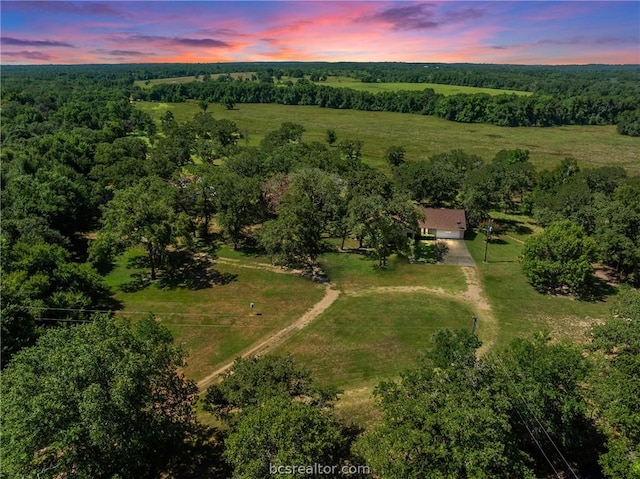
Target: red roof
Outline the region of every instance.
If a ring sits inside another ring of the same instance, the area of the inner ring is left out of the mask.
[[[466,230],[467,228],[465,212],[461,209],[450,209],[442,208],[438,209],[432,208],[424,208],[425,220],[419,222],[419,227],[422,229],[432,229],[452,231],[457,230]]]

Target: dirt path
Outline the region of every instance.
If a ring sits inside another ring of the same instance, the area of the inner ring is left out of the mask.
[[[450,293],[441,288],[433,288],[422,286],[382,286],[376,287],[363,288],[356,290],[345,291],[346,296],[358,296],[369,295],[379,293],[392,293],[396,292],[400,293],[423,292],[431,293],[444,296],[456,297],[459,295],[452,293]]]
[[[255,344],[240,354],[239,356],[243,358],[264,354],[275,347],[281,344],[290,336],[295,332],[305,327],[332,305],[334,301],[338,298],[340,292],[327,284],[324,297],[302,316],[293,323]],[[202,391],[210,385],[233,365],[234,361],[230,361],[217,369],[197,383],[198,388]]]
[[[452,293],[440,288],[433,288],[418,286],[390,286],[363,288],[357,290],[343,291],[346,295],[357,296],[381,293],[406,292],[425,292],[454,299],[460,299],[471,304],[478,317],[478,332],[483,341],[483,345],[478,351],[479,356],[485,353],[497,340],[498,324],[482,288],[477,267],[461,267],[466,279],[467,291],[460,293]],[[332,305],[341,293],[328,283],[323,298],[303,315],[293,323],[254,344],[239,355],[243,358],[264,354],[280,345],[289,337],[297,331],[305,327]],[[244,268],[267,270],[283,274],[293,274],[295,270],[289,270],[264,263],[256,263],[251,265],[243,264],[241,261],[227,258],[218,258],[217,263],[228,264]],[[229,361],[198,382],[198,387],[201,391],[205,389],[232,367],[234,361]]]
[[[461,296],[467,301],[474,305],[479,322],[478,327],[478,334],[484,342],[478,351],[478,355],[484,355],[497,340],[498,328],[498,322],[494,315],[489,302],[483,290],[477,267],[463,267],[462,270],[465,275],[467,284],[467,291]]]

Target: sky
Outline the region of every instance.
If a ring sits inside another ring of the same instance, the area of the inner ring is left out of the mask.
[[[370,61],[538,64],[640,64],[640,1],[447,1],[443,2],[385,1],[184,1],[88,2],[46,1],[42,2],[2,0],[0,4],[0,64],[175,63],[197,63],[251,61]]]

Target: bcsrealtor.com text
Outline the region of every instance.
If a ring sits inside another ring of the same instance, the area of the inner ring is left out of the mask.
[[[296,474],[315,475],[339,475],[337,474],[348,476],[350,475],[371,474],[370,467],[365,465],[325,465],[316,463],[305,465],[277,465],[269,463],[269,471],[271,475],[292,475]]]

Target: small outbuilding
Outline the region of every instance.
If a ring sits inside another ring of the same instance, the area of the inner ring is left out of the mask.
[[[431,208],[424,208],[425,219],[419,222],[420,232],[421,236],[433,236],[437,239],[463,239],[467,227],[465,211],[461,209]]]

